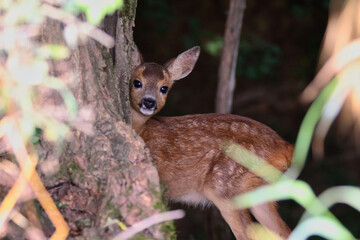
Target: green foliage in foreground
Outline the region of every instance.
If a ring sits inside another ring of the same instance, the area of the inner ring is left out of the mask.
[[[252,206],[270,201],[274,201],[291,199],[301,205],[306,210],[299,222],[288,239],[292,240],[306,239],[311,236],[315,235],[330,239],[356,239],[351,233],[329,210],[330,207],[338,203],[347,204],[360,212],[360,187],[345,186],[335,187],[328,189],[318,196],[315,195],[310,185],[303,181],[297,179],[305,164],[310,145],[316,125],[320,119],[325,105],[331,97],[337,85],[337,79],[335,78],[329,83],[310,107],[302,123],[296,143],[293,162],[291,167],[283,174],[275,168],[242,147],[232,143],[227,145],[224,150],[226,154],[242,164],[258,175],[262,177],[271,184],[256,189],[250,192],[237,197],[233,200],[239,208],[248,208]]]

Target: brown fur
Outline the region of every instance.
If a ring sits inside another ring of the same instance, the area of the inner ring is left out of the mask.
[[[204,205],[211,203],[218,207],[222,215],[231,228],[237,239],[248,239],[246,232],[248,225],[252,223],[249,210],[236,210],[231,202],[232,198],[265,184],[264,180],[223,153],[222,149],[223,143],[230,140],[242,146],[266,161],[281,171],[285,171],[289,166],[292,158],[293,150],[292,146],[282,139],[278,134],[268,127],[258,122],[245,117],[220,114],[201,114],[176,117],[163,117],[149,118],[164,106],[166,99],[166,95],[158,95],[158,89],[165,84],[170,88],[175,80],[179,79],[191,71],[198,55],[197,51],[191,49],[180,55],[165,66],[147,64],[143,64],[134,71],[132,82],[136,79],[140,79],[144,85],[142,89],[131,89],[131,96],[133,119],[133,125],[138,134],[142,137],[150,151],[157,168],[161,180],[168,188],[168,195],[172,200],[198,205]],[[255,218],[263,225],[283,237],[287,237],[290,231],[277,212],[275,203],[268,203],[252,207],[251,211]],[[150,116],[146,116],[140,113],[138,105],[145,93],[152,92],[157,101],[158,109]]]
[[[202,192],[206,186],[212,189],[217,189],[216,191],[221,197],[230,198],[252,189],[264,183],[262,179],[252,174],[244,167],[227,156],[222,151],[222,147],[224,142],[231,140],[247,149],[282,171],[286,170],[290,164],[292,156],[292,146],[280,138],[278,134],[266,126],[248,118],[233,115],[217,114],[198,114],[178,117],[162,117],[152,118],[146,122],[144,130],[140,135],[146,143],[149,148],[160,173],[166,172],[162,178],[165,184],[169,185],[174,181],[181,181],[184,188],[190,188],[183,181],[190,180],[189,185],[196,185],[195,190]],[[259,180],[248,186],[239,185],[239,182],[244,182],[244,178],[249,178],[249,176]],[[176,195],[175,191],[179,191],[179,186],[174,189],[169,188],[171,195]],[[186,176],[195,176],[199,177],[195,181]],[[175,175],[182,176],[177,179],[171,179]],[[170,172],[175,172],[172,174],[167,174]],[[166,178],[170,178],[169,182]]]

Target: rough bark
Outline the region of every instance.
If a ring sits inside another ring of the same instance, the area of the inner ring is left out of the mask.
[[[157,172],[151,161],[150,156],[142,140],[135,134],[130,125],[130,116],[128,100],[128,83],[130,76],[131,56],[130,52],[133,46],[132,31],[134,24],[136,5],[136,0],[128,0],[120,12],[106,19],[103,24],[106,31],[117,39],[115,49],[110,50],[105,48],[93,40],[89,39],[73,50],[70,58],[63,62],[52,63],[51,72],[62,79],[63,70],[72,70],[74,82],[68,85],[76,98],[80,112],[86,109],[90,109],[92,113],[92,134],[87,134],[74,128],[64,144],[60,157],[60,169],[55,175],[43,176],[43,180],[54,200],[64,206],[60,209],[71,229],[71,238],[78,237],[87,239],[94,238],[107,239],[121,230],[117,224],[104,227],[112,219],[117,219],[129,226],[159,211],[153,208],[161,206],[158,200],[160,190]],[[49,20],[44,24],[42,38],[44,43],[62,43],[62,27],[60,23]],[[43,140],[40,150],[40,162],[45,162],[55,155],[56,151],[54,145]],[[168,238],[161,233],[160,226],[149,228],[144,234],[148,237],[158,239]],[[42,96],[42,101],[53,102],[62,105],[62,100],[55,93],[51,92]]]
[[[236,66],[238,54],[238,49],[240,38],[240,34],[242,26],[244,13],[246,5],[246,0],[230,0],[229,13],[226,24],[224,42],[220,63],[218,75],[218,83],[216,103],[216,112],[221,113],[229,113],[231,112],[234,89],[235,89],[235,76]]]

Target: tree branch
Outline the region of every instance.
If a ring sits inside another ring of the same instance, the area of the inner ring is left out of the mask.
[[[243,19],[244,12],[246,7],[246,0],[230,0],[229,13],[226,24],[224,43],[220,64],[218,75],[218,88],[216,102],[216,112],[221,113],[230,113],[231,111],[233,97],[233,93],[235,88],[235,76],[236,66],[238,54],[238,49]]]

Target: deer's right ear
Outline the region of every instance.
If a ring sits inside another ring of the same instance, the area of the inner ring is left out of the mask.
[[[165,64],[165,66],[170,74],[170,78],[174,81],[181,79],[185,77],[189,74],[190,74],[193,69],[198,58],[200,53],[200,47],[196,46],[180,54],[174,59],[171,60]]]
[[[131,65],[132,69],[134,69],[139,66],[143,63],[143,58],[137,46],[135,45],[137,44],[133,44],[133,46],[131,50],[132,50],[132,54]]]

